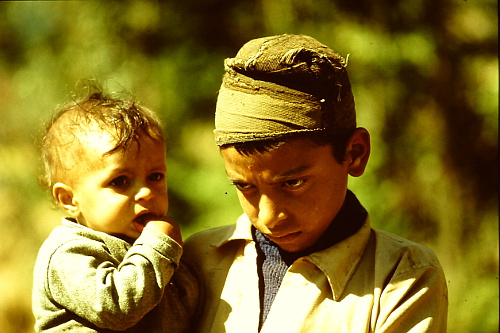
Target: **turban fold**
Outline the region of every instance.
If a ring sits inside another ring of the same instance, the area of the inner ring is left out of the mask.
[[[356,125],[354,101],[346,69],[346,61],[339,55],[313,38],[302,35],[281,35],[251,40],[242,47],[235,58],[225,59],[225,72],[217,100],[215,122],[216,127],[214,131],[217,145],[280,138],[294,133],[307,132],[328,131],[334,133],[336,129],[354,129]]]

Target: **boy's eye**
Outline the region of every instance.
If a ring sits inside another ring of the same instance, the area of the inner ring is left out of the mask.
[[[130,184],[128,177],[124,176],[120,176],[114,179],[110,182],[110,186],[117,187],[124,187]]]
[[[251,184],[245,183],[235,182],[230,183],[235,186],[239,191],[243,191],[251,189],[253,186]]]
[[[148,177],[149,181],[157,182],[159,181],[163,181],[165,176],[163,175],[165,174],[161,173],[157,172],[159,173],[153,173]]]
[[[284,187],[290,188],[292,189],[296,189],[302,186],[305,182],[305,180],[303,179],[292,179],[283,182]]]

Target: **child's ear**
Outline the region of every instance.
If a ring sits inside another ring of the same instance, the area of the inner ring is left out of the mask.
[[[370,136],[367,130],[363,128],[357,128],[351,136],[348,142],[346,149],[346,159],[349,164],[348,172],[351,176],[355,177],[359,177],[364,173],[370,154],[371,147],[370,144]]]
[[[75,217],[79,214],[79,208],[77,203],[74,199],[74,193],[72,187],[66,184],[59,182],[53,185],[52,192],[53,196],[58,204],[72,216]]]

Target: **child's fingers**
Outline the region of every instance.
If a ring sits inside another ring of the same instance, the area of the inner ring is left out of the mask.
[[[152,228],[165,234],[169,236],[182,246],[183,244],[182,238],[181,234],[180,229],[173,219],[169,217],[162,217],[161,219],[148,221],[145,227]]]

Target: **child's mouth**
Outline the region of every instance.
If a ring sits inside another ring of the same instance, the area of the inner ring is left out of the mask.
[[[144,228],[148,222],[155,219],[155,215],[151,213],[145,213],[147,214],[143,214],[134,219],[133,223],[135,228],[138,232],[142,232]]]

